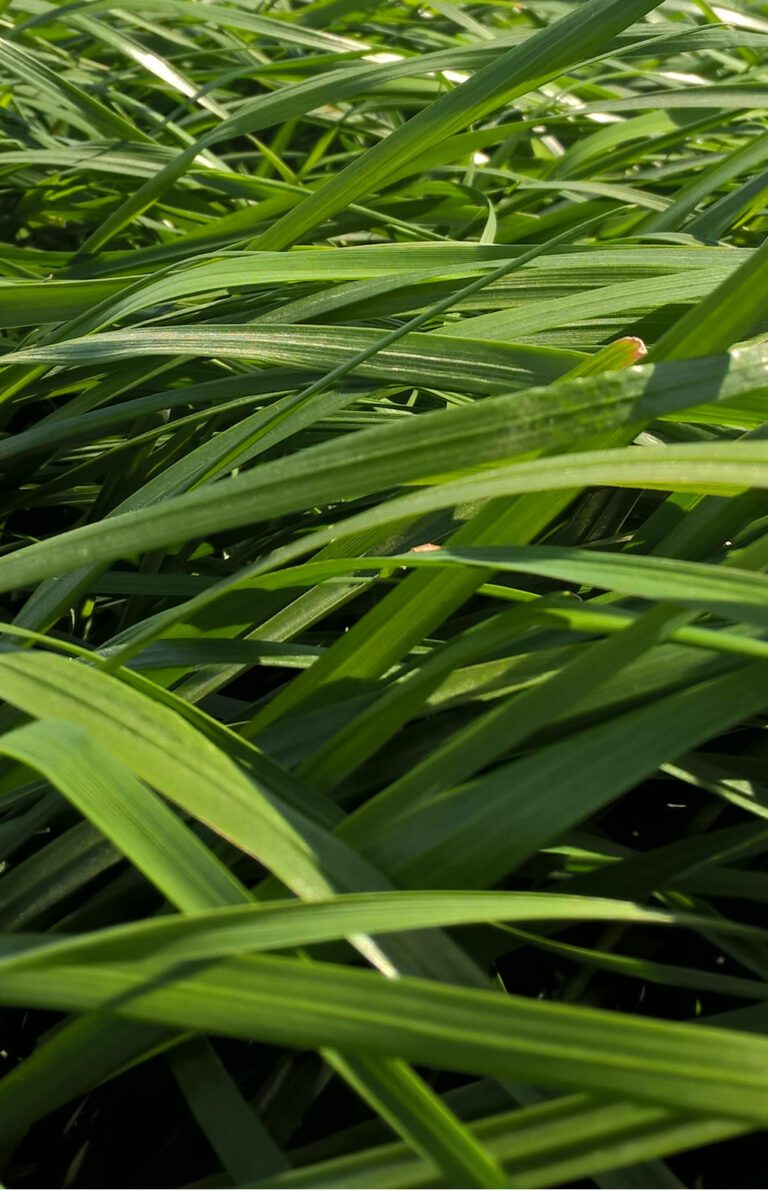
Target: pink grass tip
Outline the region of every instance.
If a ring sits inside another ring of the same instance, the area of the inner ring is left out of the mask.
[[[633,336],[627,336],[616,341],[617,343],[631,345],[633,346],[634,352],[630,363],[636,363],[648,354],[648,348],[646,344],[641,338]]]

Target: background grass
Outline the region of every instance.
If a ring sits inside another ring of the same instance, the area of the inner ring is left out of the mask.
[[[487,3],[203,0],[7,0],[0,4],[0,699],[0,1174],[8,1187],[63,1186],[761,1186],[768,1109],[768,745],[763,734],[768,697],[768,4],[743,0],[491,0]]]

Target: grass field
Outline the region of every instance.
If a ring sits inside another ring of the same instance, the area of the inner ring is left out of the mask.
[[[743,0],[274,0],[0,0],[0,1178],[7,1187],[758,1187],[764,1184],[768,1089],[768,188],[768,4]]]

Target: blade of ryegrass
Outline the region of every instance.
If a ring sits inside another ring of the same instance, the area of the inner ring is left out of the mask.
[[[210,1043],[204,1038],[196,1038],[175,1047],[168,1056],[171,1069],[191,1111],[222,1163],[224,1169],[233,1182],[260,1183],[290,1168],[290,1164],[246,1102]]]
[[[395,933],[438,926],[468,925],[487,921],[564,923],[605,921],[694,928],[702,931],[712,927],[712,921],[703,915],[636,905],[629,901],[564,893],[511,893],[474,891],[426,891],[349,894],[318,902],[274,902],[241,904],[116,926],[80,936],[42,935],[18,936],[23,951],[0,956],[0,971],[73,964],[153,960],[163,957],[170,968],[187,963],[256,952],[307,946],[363,933]],[[724,934],[765,939],[765,931],[756,926],[717,919],[717,928]]]
[[[448,136],[461,130],[490,112],[562,73],[566,68],[597,53],[609,39],[658,6],[658,0],[585,0],[576,11],[545,27],[420,112],[384,140],[360,156],[318,190],[276,222],[253,243],[261,250],[281,249],[301,238],[324,220],[385,181],[390,173]]]
[[[271,848],[270,833],[276,845],[275,858],[285,881],[302,895],[311,897],[332,887],[314,856],[319,847],[338,851],[329,835],[323,845],[316,837],[310,849],[301,837],[317,829],[290,819],[296,815],[274,806],[274,795],[267,796],[258,815],[258,790],[230,761],[177,717],[155,703],[149,719],[142,699],[107,676],[80,666],[79,706],[75,706],[73,663],[51,655],[23,653],[7,657],[13,668],[18,663],[37,691],[34,714],[44,713],[45,704],[68,721],[57,729],[49,723],[32,724],[4,738],[4,747],[19,759],[34,758],[35,765],[48,764],[47,774],[59,784],[73,725],[83,727],[103,740],[116,758],[127,761],[132,770],[145,773],[153,785],[178,800],[197,817],[216,819],[215,829],[247,849],[246,821],[257,827],[252,839],[259,837],[258,849]],[[368,1087],[367,1094],[375,1104],[383,1094],[389,1103],[388,1118],[440,1164],[474,1185],[493,1185],[499,1174],[494,1165],[426,1087],[418,1091],[416,1110],[414,1077],[402,1064],[394,1072],[388,1067],[379,1074],[372,1063],[356,1072],[355,1085]],[[348,853],[335,868],[344,881],[381,883],[380,877]],[[388,970],[397,970],[376,945],[361,936],[357,947]],[[25,702],[24,682],[1,682],[6,699]],[[143,835],[128,823],[121,833],[121,845],[128,848],[133,837],[135,850],[141,851]],[[96,690],[106,695],[105,682],[113,689],[112,716],[102,714]],[[146,871],[157,879],[157,861],[150,858]],[[244,816],[236,810],[239,789]],[[195,785],[201,796],[192,810],[190,798],[195,802]],[[406,967],[411,963],[405,949],[401,954]],[[175,849],[170,859],[172,867],[179,860]],[[75,732],[75,744],[81,742],[81,733]],[[161,810],[149,810],[162,820]],[[397,1084],[402,1080],[402,1090],[398,1099]],[[287,863],[276,859],[281,851]],[[178,834],[187,833],[181,823]],[[187,908],[186,892],[182,907]]]
[[[551,743],[478,778],[404,812],[376,837],[359,838],[351,820],[343,833],[375,862],[394,872],[398,880],[417,887],[433,881],[443,886],[487,886],[514,868],[539,849],[652,774],[662,764],[766,707],[765,664],[757,661],[709,679]],[[503,820],[506,830],[500,834],[493,825]]]
[[[698,356],[704,348],[707,352],[731,347],[734,343],[747,338],[764,315],[764,293],[768,276],[768,239],[753,252],[749,260],[736,269],[726,281],[669,328],[651,350],[649,358],[671,360]]]
[[[174,904],[183,904],[189,912],[250,899],[243,886],[166,804],[122,766],[88,733],[70,724],[43,719],[0,737],[0,750],[40,772],[137,866]]]
[[[557,76],[564,68],[600,49],[610,37],[658,5],[658,0],[618,4],[617,0],[591,0],[576,13],[556,24],[554,34],[545,29],[536,34],[535,46],[530,39],[479,70],[483,77],[466,91],[466,83],[432,105],[385,141],[372,161],[370,151],[359,159],[364,164],[335,184],[332,194],[325,186],[302,207],[302,225],[313,226],[330,212],[350,203],[364,191],[374,189],[399,165],[415,157],[450,134],[472,123],[486,112],[535,87],[541,80]],[[406,61],[325,74],[292,87],[287,94],[270,95],[253,100],[135,191],[85,242],[79,252],[84,256],[95,253],[163,195],[191,165],[200,151],[217,142],[249,131],[253,132],[299,115],[329,101],[336,103],[390,77],[466,65],[471,54],[479,51],[463,47],[460,51],[429,55],[415,63]],[[298,237],[295,211],[288,214],[272,247],[282,248]]]
[[[484,463],[552,441],[554,388],[534,395],[528,408],[522,395],[513,398],[523,434],[510,436],[510,422],[502,401],[415,419],[406,426],[368,430],[359,439],[371,444],[368,458],[351,460],[339,444],[316,447],[290,459],[269,463],[253,472],[149,508],[81,528],[0,560],[0,584],[8,571],[10,588],[100,560],[110,560],[131,552],[186,539],[192,523],[200,535],[253,520],[256,506],[266,516],[356,495],[419,478],[428,470],[444,472],[466,467],[471,460]],[[599,410],[588,425],[590,430],[629,419],[641,421],[645,411],[638,397],[648,391],[647,413],[659,408],[660,398],[652,399],[654,371],[640,370],[574,380],[560,390],[564,437],[585,421],[580,403],[592,401]],[[695,372],[687,365],[668,373],[658,371],[659,381],[668,381],[669,403],[679,407],[701,396],[701,381],[706,372],[703,364]],[[732,372],[726,357],[713,357],[709,372],[712,395],[730,396],[730,382],[738,386],[738,365]],[[748,351],[743,356],[746,374],[740,387],[763,389],[765,370],[761,349],[756,349],[754,365]],[[468,434],[470,420],[479,432],[470,453]],[[277,486],[269,503],[263,498],[273,475]],[[679,386],[684,376],[690,377],[691,396]],[[101,538],[98,548],[84,549],[86,541]],[[38,554],[42,565],[33,571],[31,561]],[[380,448],[392,440],[389,456]],[[430,442],[429,459],[425,458],[423,446]],[[522,476],[533,464],[521,464]],[[479,489],[487,478],[479,472]],[[321,462],[326,457],[327,483]]]
[[[540,727],[558,717],[588,691],[647,651],[667,634],[670,626],[667,608],[654,608],[615,636],[590,647],[588,651],[547,681],[496,706],[453,735],[447,743],[358,811],[354,828],[351,819],[343,824],[341,830],[376,830],[375,822],[388,821],[434,795],[435,791],[452,787],[473,775],[499,756],[508,753]],[[373,704],[365,724],[358,716],[355,734],[341,730],[298,769],[299,773],[311,774],[320,789],[331,788],[387,740],[379,725],[379,704]]]
[[[510,1186],[530,1187],[547,1186],[609,1171],[620,1165],[671,1154],[741,1134],[749,1129],[723,1117],[701,1119],[638,1103],[609,1104],[574,1093],[546,1103],[473,1121],[472,1128],[502,1163]],[[293,1169],[290,1176],[274,1178],[267,1184],[272,1187],[378,1187],[385,1189],[428,1186],[436,1176],[429,1165],[415,1161],[402,1144],[388,1144]]]
[[[407,977],[391,981],[369,972],[291,959],[259,957],[226,960],[168,981],[162,964],[77,966],[4,975],[0,988],[0,1002],[84,1011],[98,1008],[145,1021],[302,1047],[332,1045],[346,1051],[356,1048],[439,1067],[495,1077],[523,1078],[537,1084],[622,1094],[655,1104],[707,1114],[715,1111],[740,1123],[763,1124],[768,1116],[768,1041],[759,1035],[706,1027],[675,1024],[491,992],[473,991]],[[146,982],[160,975],[151,988]]]

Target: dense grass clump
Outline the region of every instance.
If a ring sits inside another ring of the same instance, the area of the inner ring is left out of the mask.
[[[768,470],[768,2],[694,0],[274,0],[0,0],[0,701],[0,1177],[8,1187],[672,1187],[764,1184],[761,1133],[768,1121]]]

